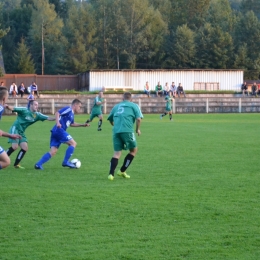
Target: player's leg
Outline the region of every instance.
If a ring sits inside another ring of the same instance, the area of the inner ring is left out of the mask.
[[[16,168],[23,169],[25,168],[21,166],[20,163],[28,149],[28,145],[27,142],[21,142],[20,145],[21,149],[18,154],[14,163],[14,167]]]
[[[43,170],[43,169],[42,165],[49,161],[53,156],[55,156],[58,150],[59,146],[58,147],[52,146],[51,147],[51,148],[49,152],[45,153],[42,157],[35,165],[35,169],[39,170]]]
[[[100,115],[98,115],[99,120],[98,123],[98,131],[99,131],[103,130],[101,129],[103,117],[101,113]]]
[[[16,143],[12,143],[12,144],[6,151],[7,155],[10,157],[11,154],[19,147],[18,142]]]
[[[125,144],[125,148],[126,150],[129,149],[129,152],[124,159],[123,165],[121,167],[117,174],[118,175],[125,178],[130,178],[130,176],[126,174],[126,171],[132,162],[137,152],[137,144],[136,140],[135,135],[134,133],[122,133],[121,136],[122,139]]]
[[[162,119],[166,114],[167,116],[167,112],[164,112],[164,113],[160,115],[160,119]]]
[[[93,122],[91,121],[93,120],[95,116],[94,116],[91,112],[90,117],[86,122],[87,123]]]
[[[69,160],[73,154],[76,146],[77,144],[72,138],[72,136],[70,140],[65,143],[68,144],[68,148],[66,150],[64,158],[62,164],[63,167],[75,168],[77,167],[73,164],[69,162]]]
[[[172,120],[172,112],[169,112],[169,118],[171,122]]]
[[[114,178],[114,173],[116,168],[118,164],[118,161],[121,155],[121,151],[123,150],[124,146],[124,144],[120,137],[120,134],[114,134],[113,137],[113,144],[114,152],[113,156],[110,161],[110,167],[108,179],[111,180],[115,179]]]
[[[9,166],[10,164],[10,159],[6,152],[5,151],[1,146],[0,149],[0,170],[5,168]]]

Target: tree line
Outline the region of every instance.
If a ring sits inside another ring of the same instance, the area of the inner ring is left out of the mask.
[[[0,10],[2,14],[0,18],[0,37],[6,73],[68,74],[77,74],[92,69],[237,69],[245,69],[245,78],[258,80],[260,73],[260,0],[121,0],[89,0],[85,1],[65,0],[0,0]]]

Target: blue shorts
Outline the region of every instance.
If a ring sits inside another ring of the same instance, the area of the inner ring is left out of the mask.
[[[0,154],[1,154],[6,151],[0,146]]]
[[[59,148],[59,146],[63,143],[65,143],[72,139],[73,139],[71,135],[67,133],[64,129],[60,128],[58,128],[54,131],[51,131],[50,146],[51,147],[55,147]]]

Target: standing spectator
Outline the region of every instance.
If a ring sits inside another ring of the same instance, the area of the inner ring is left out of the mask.
[[[29,109],[30,103],[30,101],[35,100],[34,91],[32,91],[27,98],[28,102],[27,108]]]
[[[136,125],[135,132],[139,135],[141,134],[140,127],[143,116],[139,106],[131,101],[131,93],[125,92],[123,96],[123,101],[115,105],[111,111],[107,119],[113,127],[113,139],[114,153],[111,159],[110,164],[110,169],[108,179],[112,181],[114,178],[114,173],[123,150],[129,150],[129,152],[124,159],[123,165],[121,167],[119,171],[118,169],[117,175],[126,178],[130,178],[126,171],[130,165],[134,158],[137,152],[137,144],[133,129],[134,124],[136,121]]]
[[[170,95],[169,92],[170,92],[170,88],[168,84],[168,82],[166,82],[164,88],[164,95],[166,96]]]
[[[245,94],[248,96],[248,87],[246,82],[244,82],[241,87],[243,97]]]
[[[256,84],[256,82],[254,82],[252,86],[252,95],[256,97],[257,97],[258,88]]]
[[[25,92],[25,87],[23,81],[18,88],[18,94],[22,95],[21,96],[22,99]]]
[[[148,81],[147,81],[144,87],[144,93],[147,94],[148,98],[150,98],[150,87]]]
[[[157,98],[160,94],[161,98],[163,95],[163,88],[161,84],[160,83],[159,81],[155,88]]]
[[[177,88],[174,82],[173,81],[170,87],[170,93],[174,99],[176,96],[176,94]]]
[[[39,97],[38,87],[35,82],[31,82],[33,83],[30,85],[30,91],[32,92],[33,91],[36,96],[37,94],[38,99]]]
[[[177,94],[180,99],[180,94],[183,94],[186,99],[186,95],[185,92],[181,83],[180,82],[177,88]]]
[[[17,97],[18,91],[17,86],[14,81],[10,87],[9,94],[13,97]]]

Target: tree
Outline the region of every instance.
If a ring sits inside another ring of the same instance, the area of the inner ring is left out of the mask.
[[[178,68],[190,68],[194,67],[195,63],[196,46],[195,43],[195,36],[194,32],[187,27],[187,25],[184,25],[177,28],[176,32],[174,48],[174,57]]]
[[[91,11],[91,6],[83,2],[81,6],[73,5],[70,9],[68,15],[68,20],[64,28],[64,33],[67,38],[67,51],[68,67],[70,71],[74,74],[86,71],[87,70],[96,68],[96,55],[95,38],[96,30],[94,20]]]
[[[223,69],[229,68],[233,63],[233,55],[232,57],[233,49],[233,43],[232,38],[229,33],[222,31],[220,27],[213,28],[209,23],[206,23],[199,31],[196,37],[196,44],[197,48],[196,57],[196,66],[199,68]]]
[[[13,56],[13,60],[16,67],[16,69],[15,73],[26,74],[34,74],[35,72],[34,64],[32,58],[32,57],[27,46],[26,45],[24,38],[21,38],[21,40],[18,44],[17,50],[15,54]]]
[[[34,0],[34,4],[32,12],[31,27],[29,35],[30,35],[31,45],[33,49],[33,56],[37,66],[37,72],[40,72],[39,68],[41,68],[41,74],[47,73],[50,74],[55,74],[55,69],[57,64],[57,60],[61,53],[61,46],[63,42],[62,33],[63,22],[57,15],[54,9],[54,4],[49,4],[48,0]],[[45,63],[46,65],[46,72],[45,70]]]

